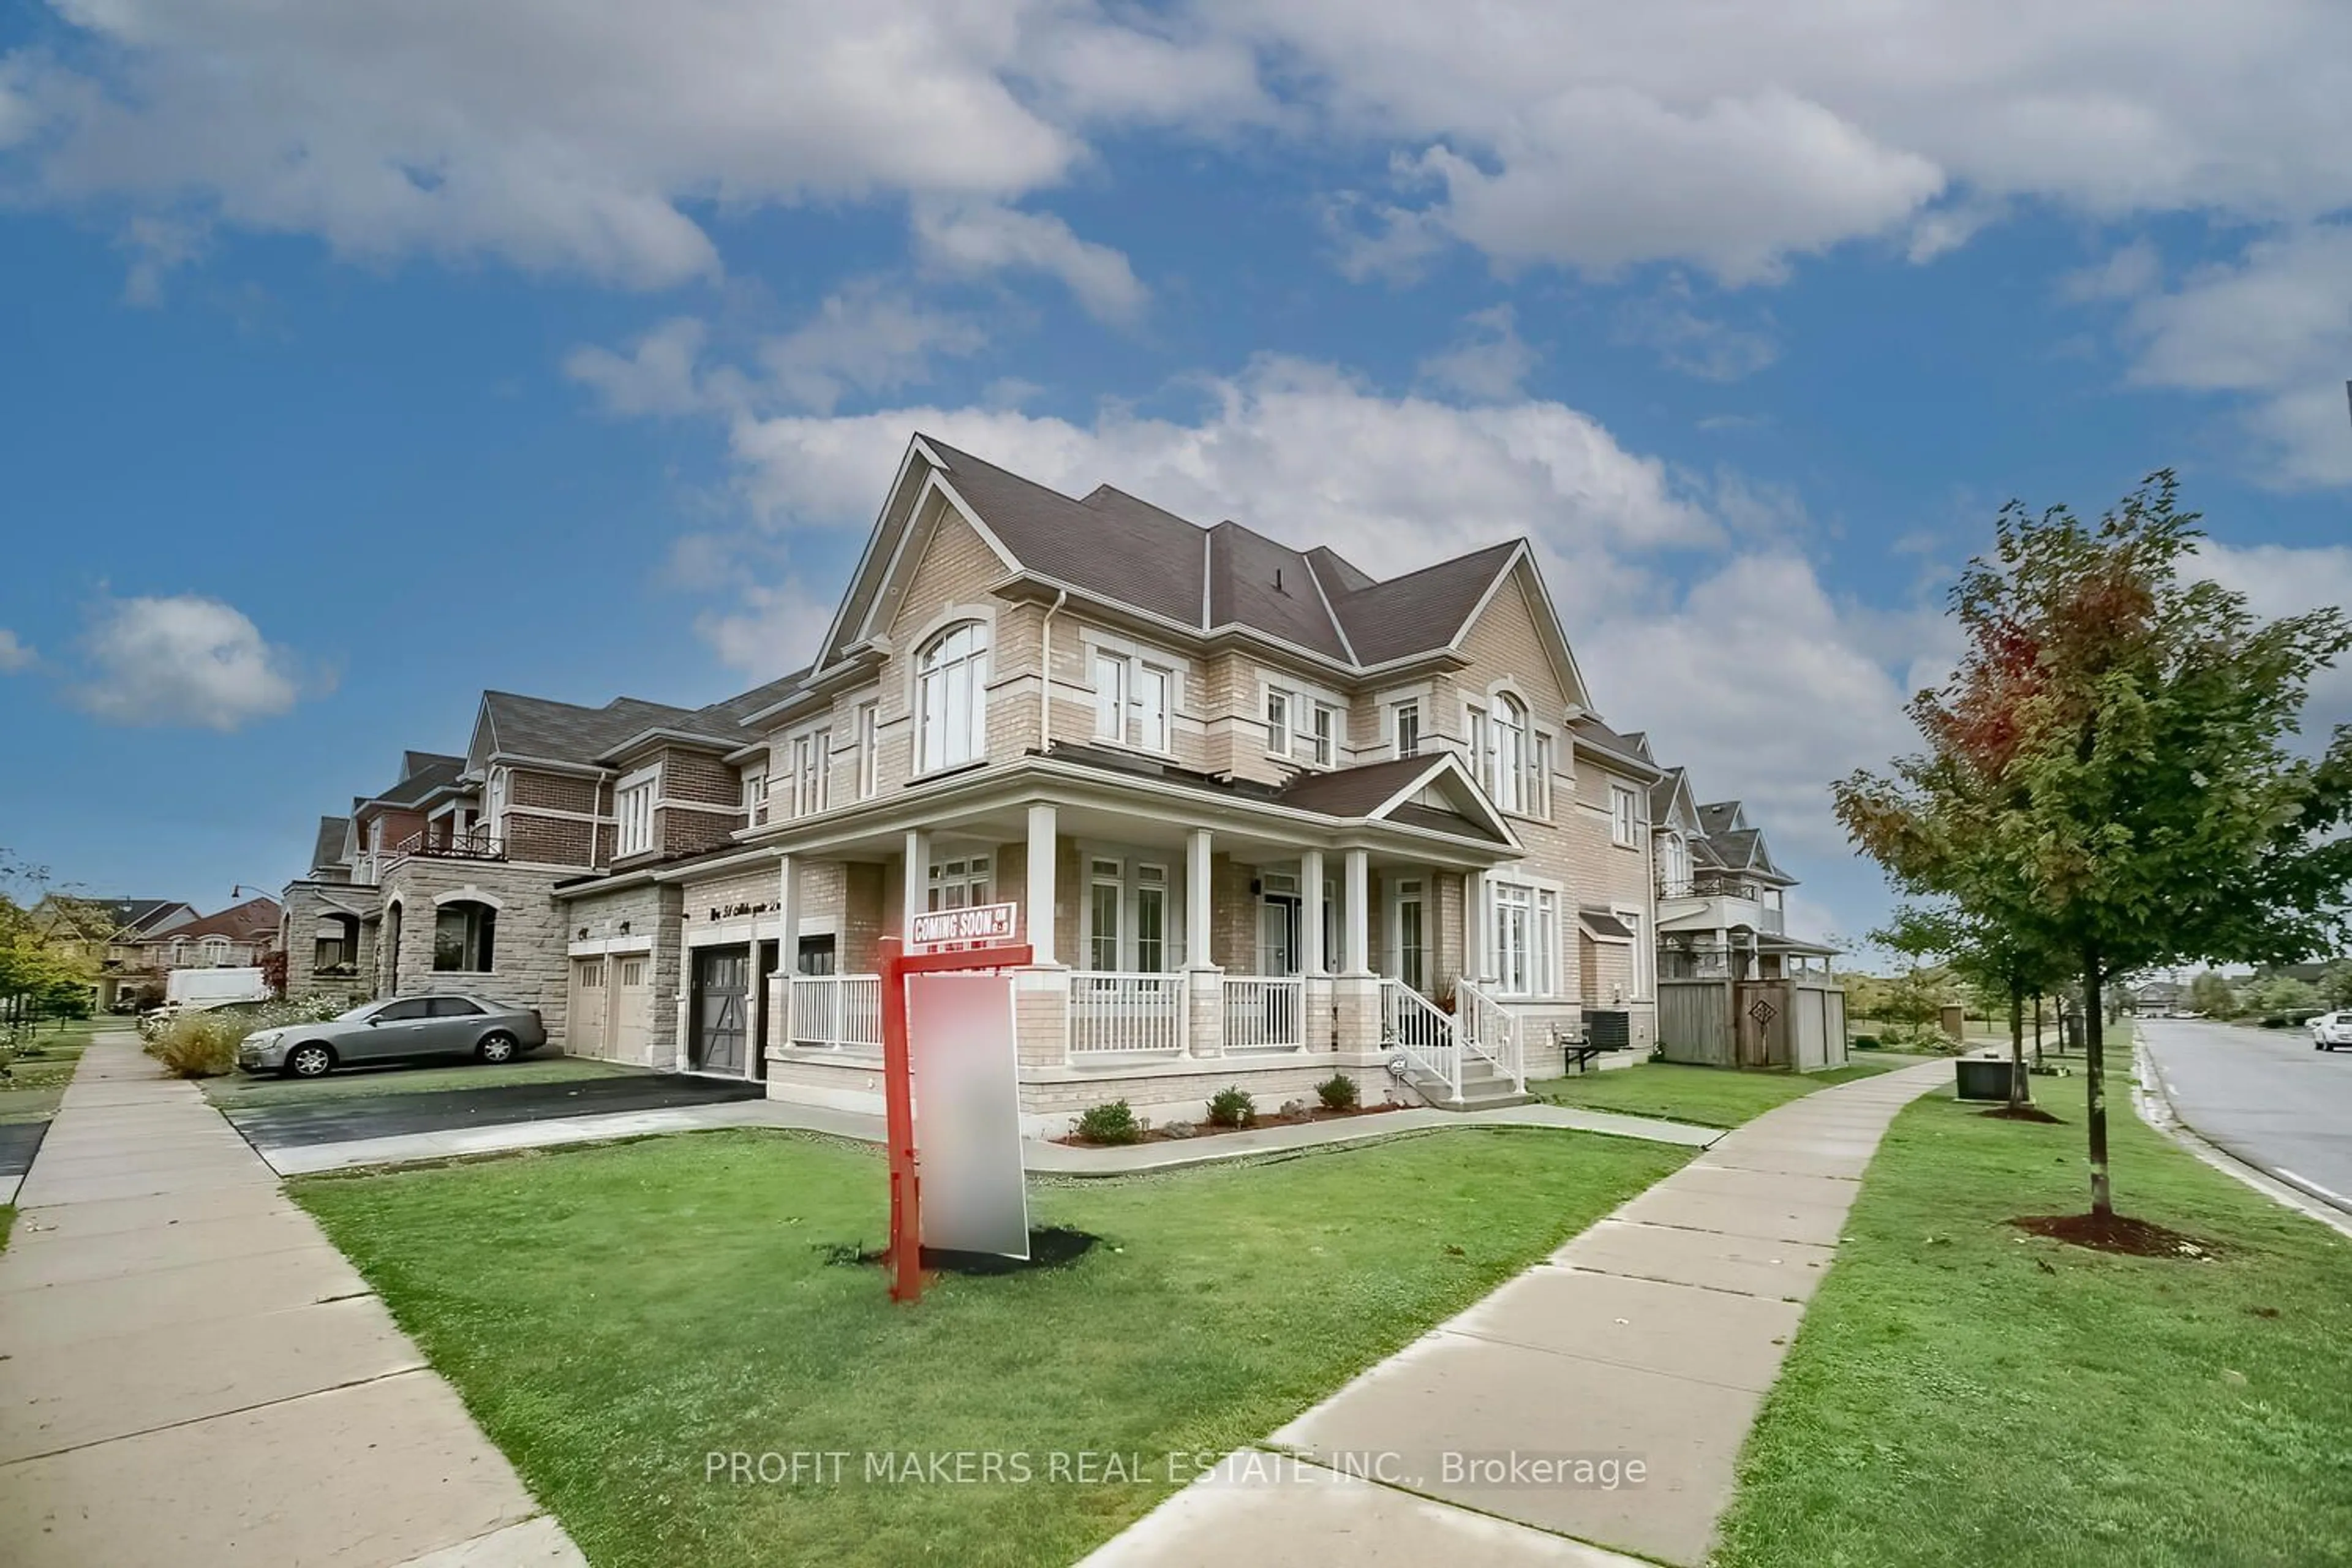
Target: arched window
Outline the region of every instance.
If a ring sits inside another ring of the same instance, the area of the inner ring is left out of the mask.
[[[1527,810],[1527,781],[1529,736],[1528,710],[1507,692],[1496,694],[1491,707],[1492,751],[1488,793],[1500,810],[1516,813]]]
[[[439,905],[436,912],[432,968],[436,972],[488,973],[493,972],[497,910],[490,905],[468,900],[455,900]]]
[[[223,967],[228,963],[230,944],[226,937],[216,935],[205,937],[199,944],[201,963],[208,967]]]
[[[967,621],[945,628],[921,648],[918,660],[919,773],[970,763],[984,755],[986,745],[985,689],[987,679],[988,630],[983,622]]]

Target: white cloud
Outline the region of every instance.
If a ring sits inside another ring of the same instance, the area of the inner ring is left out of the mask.
[[[706,405],[697,365],[709,332],[703,321],[691,318],[677,318],[661,323],[640,337],[625,355],[594,344],[577,347],[563,361],[567,375],[596,391],[606,411],[619,416],[673,416],[698,411]]]
[[[780,396],[797,405],[828,413],[845,394],[879,395],[929,380],[933,355],[970,355],[986,344],[985,333],[970,320],[919,305],[908,297],[874,287],[859,287],[828,297],[812,319],[789,334],[769,340],[760,350],[759,360]]]
[[[1081,239],[1059,217],[992,205],[921,203],[914,209],[914,230],[919,254],[931,266],[953,273],[980,274],[1014,268],[1041,271],[1060,279],[1090,314],[1108,321],[1129,321],[1143,310],[1149,292],[1135,276],[1127,257],[1114,248]]]
[[[32,668],[37,661],[37,654],[30,645],[23,643],[12,630],[0,626],[0,674],[16,673]]]
[[[1451,347],[1422,361],[1418,368],[1422,377],[1444,388],[1478,401],[1501,402],[1518,397],[1539,356],[1517,333],[1514,309],[1507,303],[1471,314],[1465,321],[1463,333]]]
[[[740,609],[708,612],[697,617],[696,630],[709,642],[722,663],[764,681],[802,667],[813,657],[836,607],[833,603],[809,591],[796,579],[788,579],[778,587],[749,583],[741,590]]]
[[[96,608],[83,647],[88,670],[71,693],[79,705],[101,720],[129,725],[174,725],[233,731],[252,721],[288,711],[302,694],[304,680],[299,660],[287,648],[268,644],[250,618],[225,602],[192,595],[103,600]]]
[[[2075,302],[2135,300],[2151,291],[2161,279],[2161,258],[2153,244],[2143,238],[2124,246],[2095,265],[2072,272],[2060,280],[2061,298]]]
[[[2130,376],[2139,384],[2198,391],[2243,394],[2252,401],[2241,418],[2261,453],[2263,476],[2288,487],[2352,484],[2352,408],[2347,407],[2345,381],[2352,363],[2352,222],[2299,227],[2251,245],[2238,264],[2193,275],[2174,290],[2143,297],[2130,312],[2127,330],[2140,350]]]
[[[2300,547],[2273,544],[2232,545],[2210,538],[2200,543],[2197,559],[2199,569],[2212,580],[2246,595],[2250,609],[2267,620],[2330,606],[2352,614],[2352,545]],[[2304,715],[2305,736],[2315,745],[2338,724],[2352,723],[2352,662],[2315,673]]]
[[[1743,379],[1769,366],[1779,355],[1779,344],[1769,331],[1732,325],[1729,321],[1700,314],[1692,306],[1693,291],[1679,277],[1671,279],[1656,298],[1632,303],[1620,313],[1617,331],[1620,341],[1650,347],[1668,368],[1698,379],[1724,383]]]
[[[1330,0],[1203,0],[1228,30],[1257,40],[1339,135],[1405,149],[1409,174],[1435,182],[1436,199],[1399,209],[1416,245],[1433,224],[1507,264],[1553,262],[1601,273],[1641,260],[1683,259],[1728,281],[1772,279],[1790,258],[1860,237],[1899,237],[1915,259],[1933,258],[2018,203],[2042,202],[2103,220],[2136,212],[2205,211],[2258,222],[2321,216],[2352,202],[2352,95],[2336,63],[2352,58],[2352,10],[2332,0],[2082,0],[2063,7],[1960,0],[1904,0],[1859,24],[1853,7],[1822,1],[1731,8],[1706,0],[1492,0],[1470,26],[1444,7],[1368,6]]]
[[[847,7],[808,0],[685,0],[663,7],[537,0],[487,6],[433,0],[388,7],[355,0],[253,5],[242,0],[60,0],[85,74],[31,51],[9,57],[0,80],[0,128],[28,150],[37,187],[55,199],[194,205],[239,227],[318,236],[351,257],[496,256],[530,269],[561,269],[630,286],[662,286],[718,269],[717,250],[688,205],[753,205],[906,192],[994,200],[1051,185],[1085,153],[1075,124],[1052,121],[1014,88],[1055,99],[1025,52],[1046,37],[1074,69],[1115,55],[1132,31],[1086,5],[1044,0],[978,6],[953,0],[885,0]],[[1184,66],[1193,74],[1163,83],[1154,111],[1178,115],[1196,90],[1223,104],[1244,89],[1232,45],[1195,49],[1135,40],[1126,56],[1142,68]]]

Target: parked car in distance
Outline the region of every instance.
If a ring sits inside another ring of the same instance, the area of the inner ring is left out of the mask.
[[[2335,1011],[2315,1016],[2309,1021],[2315,1049],[2332,1051],[2339,1047],[2352,1047],[2352,1011]]]
[[[546,1044],[544,1023],[536,1009],[515,1007],[464,994],[432,994],[372,1002],[323,1022],[263,1029],[247,1037],[238,1048],[238,1067],[253,1073],[276,1072],[300,1078],[318,1078],[340,1066],[424,1060],[458,1056],[498,1064]]]

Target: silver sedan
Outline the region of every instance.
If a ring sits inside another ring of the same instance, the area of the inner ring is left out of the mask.
[[[489,1063],[502,1063],[547,1043],[543,1021],[536,1009],[520,1008],[468,994],[436,994],[372,1002],[326,1022],[261,1029],[246,1037],[238,1048],[238,1067],[252,1072],[279,1072],[300,1078],[318,1078],[342,1065],[467,1057]]]

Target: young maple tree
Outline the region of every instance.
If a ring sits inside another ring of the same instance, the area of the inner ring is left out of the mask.
[[[1957,976],[2005,1005],[2012,1049],[2009,1106],[2013,1111],[2030,1105],[2032,1096],[2024,1053],[2026,1001],[2062,981],[2071,972],[2067,958],[2055,949],[2035,945],[2021,924],[1972,918],[1954,901],[1947,900],[1929,904],[1909,904],[1898,910],[1888,926],[1874,933],[1874,940],[1897,952],[1943,963]]]
[[[2352,729],[2339,726],[2317,759],[2293,752],[2310,677],[2352,646],[2352,626],[2333,607],[2263,622],[2238,593],[2190,574],[2199,531],[2169,471],[2158,473],[2091,526],[2060,506],[2035,516],[2013,501],[1999,516],[1994,553],[1971,563],[1950,596],[1966,647],[1950,681],[1909,705],[1927,750],[1895,761],[1888,776],[1861,771],[1832,787],[1841,823],[1906,893],[1945,899],[1964,920],[2034,951],[2065,955],[2084,991],[2092,1212],[2112,1214],[2104,1087],[2104,986],[2124,973],[2194,961],[2280,963],[2334,949],[2346,929],[2352,858]]]

